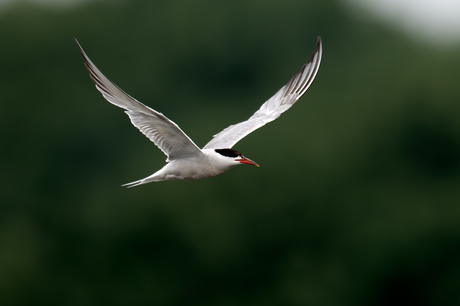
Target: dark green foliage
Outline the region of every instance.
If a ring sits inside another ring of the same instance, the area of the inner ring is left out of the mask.
[[[460,278],[460,89],[458,85],[460,66],[459,54],[432,50],[369,21],[353,19],[337,1],[100,1],[63,12],[26,5],[2,13],[0,20],[1,147],[0,264],[0,305],[354,305],[459,305]],[[129,190],[119,185],[144,177],[163,167],[165,156],[131,125],[126,114],[104,100],[91,82],[73,38],[77,37],[95,64],[126,92],[174,120],[201,147],[222,128],[246,119],[297,72],[310,56],[319,34],[324,42],[323,63],[316,80],[303,98],[283,116],[242,140],[233,148],[261,164],[261,168],[240,166],[219,177],[198,181],[152,183]]]

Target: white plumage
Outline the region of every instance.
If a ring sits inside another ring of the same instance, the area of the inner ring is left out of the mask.
[[[237,142],[253,131],[276,119],[296,102],[307,90],[312,83],[319,69],[322,53],[322,38],[318,37],[317,44],[311,58],[291,80],[266,102],[247,120],[228,127],[214,136],[212,140],[201,150],[176,124],[161,113],[150,108],[127,94],[102,74],[98,68],[93,64],[76,39],[77,43],[84,58],[86,66],[97,88],[107,101],[125,110],[132,123],[136,127],[162,150],[167,156],[167,164],[157,172],[143,179],[126,184],[124,186],[132,187],[147,183],[168,180],[195,180],[215,176],[223,173],[235,166],[244,163],[258,166],[256,163],[245,157],[238,151],[231,149]]]

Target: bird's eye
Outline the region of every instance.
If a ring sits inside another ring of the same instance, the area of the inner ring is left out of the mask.
[[[235,150],[231,149],[215,149],[216,152],[223,156],[230,157],[234,158],[242,155],[241,153]]]

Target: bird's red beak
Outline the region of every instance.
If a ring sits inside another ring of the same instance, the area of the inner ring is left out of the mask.
[[[241,159],[237,159],[237,161],[239,161],[241,163],[253,165],[259,167],[261,167],[258,164],[251,160],[245,157],[241,157]]]

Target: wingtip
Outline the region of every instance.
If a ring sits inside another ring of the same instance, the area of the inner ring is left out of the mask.
[[[311,63],[319,53],[319,62],[321,61],[322,53],[322,41],[321,36],[318,36],[317,39],[317,43],[313,52],[313,53],[310,58],[308,62],[309,63]]]
[[[86,57],[87,57],[85,52],[79,42],[75,36],[74,38],[75,42],[76,42],[78,47],[80,51],[80,52],[85,60],[86,62]]]
[[[317,39],[317,45],[315,49],[317,50],[318,49],[322,48],[322,41],[321,36],[318,36]]]
[[[74,35],[74,39],[75,41],[81,50],[81,46],[79,42],[75,36]]]

